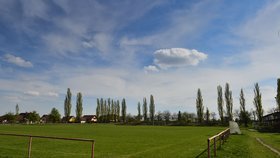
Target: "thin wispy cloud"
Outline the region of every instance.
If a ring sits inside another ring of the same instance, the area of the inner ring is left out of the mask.
[[[37,91],[27,91],[23,93],[26,95],[33,96],[39,96],[41,94]]]
[[[96,98],[109,97],[117,99],[126,98],[128,105],[128,112],[135,114],[137,102],[150,95],[154,94],[156,105],[156,111],[170,110],[174,112],[183,111],[195,112],[195,100],[197,88],[201,89],[205,105],[212,111],[217,112],[216,99],[216,87],[229,82],[233,92],[234,102],[234,109],[240,108],[238,100],[240,89],[244,88],[248,109],[254,108],[253,103],[253,84],[259,81],[263,97],[263,104],[266,111],[275,104],[275,95],[276,78],[280,76],[280,72],[277,69],[280,65],[278,60],[280,56],[278,52],[280,48],[279,27],[279,2],[273,1],[265,2],[256,0],[254,4],[250,3],[251,9],[245,8],[249,3],[240,4],[234,1],[227,1],[223,2],[212,0],[188,2],[158,1],[143,0],[139,1],[76,1],[60,0],[51,2],[38,0],[23,1],[0,1],[0,39],[1,57],[0,72],[1,112],[12,111],[16,103],[28,110],[36,110],[41,113],[48,113],[53,106],[63,111],[64,98],[67,88],[71,88],[73,96],[78,92],[83,92],[85,113],[94,113]],[[233,6],[229,9],[224,10],[228,6]],[[22,67],[17,69],[13,67]]]
[[[3,57],[4,61],[8,62],[9,63],[13,64],[20,67],[27,67],[25,68],[33,67],[33,64],[29,61],[23,59],[23,58],[16,56],[15,56],[11,54],[5,54]]]

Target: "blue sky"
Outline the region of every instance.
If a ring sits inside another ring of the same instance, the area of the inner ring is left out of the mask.
[[[155,96],[156,111],[170,110],[172,112],[184,111],[195,112],[195,101],[197,89],[201,89],[204,100],[204,106],[217,113],[216,97],[218,84],[224,86],[227,81],[233,91],[234,109],[239,109],[239,89],[244,88],[248,109],[254,108],[253,103],[253,87],[256,82],[260,84],[263,100],[263,106],[266,112],[276,106],[275,100],[276,92],[276,80],[279,76],[280,40],[279,34],[280,28],[280,1],[226,1],[218,0],[192,1],[166,0],[154,1],[147,0],[131,1],[127,0],[121,1],[110,0],[106,1],[83,0],[79,1],[55,0],[44,1],[38,0],[2,0],[0,6],[0,115],[13,110],[18,103],[21,112],[35,110],[42,114],[49,113],[52,107],[56,107],[63,114],[63,104],[67,88],[71,89],[73,95],[72,106],[72,115],[75,115],[75,97],[78,92],[82,92],[84,101],[84,114],[90,114],[95,113],[96,99],[100,97],[118,99],[126,98],[128,105],[128,112],[135,114],[138,101],[142,102],[143,97],[149,97],[151,93]]]

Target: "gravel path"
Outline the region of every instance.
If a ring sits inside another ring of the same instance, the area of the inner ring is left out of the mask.
[[[256,140],[264,146],[268,148],[275,153],[279,155],[277,156],[280,156],[280,152],[272,147],[264,143],[260,138],[256,138]]]

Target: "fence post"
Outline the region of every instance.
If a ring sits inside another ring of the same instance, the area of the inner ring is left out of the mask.
[[[31,158],[31,154],[32,146],[32,136],[29,137],[29,141],[28,154],[28,158]]]
[[[92,149],[91,154],[91,158],[94,158],[94,147],[95,141],[92,141],[92,147],[91,151]]]
[[[216,137],[214,137],[214,157],[216,157]]]
[[[208,145],[208,158],[212,157],[210,155],[210,139],[207,139]]]

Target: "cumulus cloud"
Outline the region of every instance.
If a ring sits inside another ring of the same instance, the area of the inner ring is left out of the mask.
[[[148,65],[150,66],[145,66],[144,69],[146,73],[151,72],[158,72],[159,70],[156,66],[152,65]]]
[[[27,61],[23,59],[20,57],[15,56],[11,54],[8,54],[4,55],[4,60],[9,63],[14,64],[21,67],[33,67],[33,64],[29,61]]]
[[[188,65],[195,66],[199,64],[199,62],[200,62],[206,59],[207,59],[207,54],[205,54],[194,49],[190,50],[185,48],[171,48],[169,49],[160,49],[154,52],[155,57],[154,62],[154,64],[163,69],[169,68],[172,67],[177,67],[190,66]]]
[[[39,92],[35,91],[28,91],[24,92],[25,95],[34,96],[39,96],[41,94]]]

